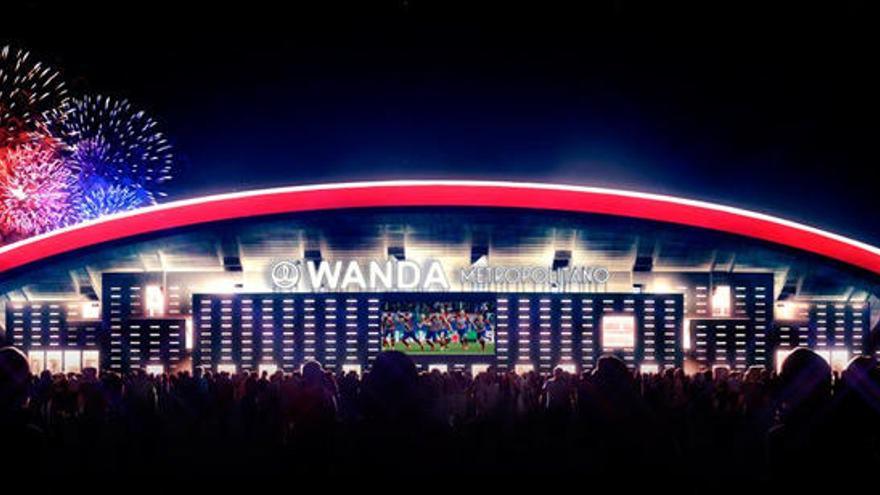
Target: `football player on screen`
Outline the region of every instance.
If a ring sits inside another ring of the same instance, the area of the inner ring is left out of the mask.
[[[474,319],[473,324],[476,334],[477,341],[480,345],[481,351],[485,352],[486,348],[487,336],[487,332],[491,330],[489,323],[484,318],[483,314],[477,314]]]
[[[437,339],[436,334],[433,330],[431,322],[431,316],[427,313],[422,313],[419,318],[418,329],[419,337],[430,346],[431,351],[435,351],[435,343]]]
[[[424,344],[417,338],[415,329],[412,320],[411,313],[397,313],[397,329],[402,336],[400,340],[408,351],[410,348],[410,343],[414,341],[424,352]]]
[[[395,347],[395,325],[391,313],[386,312],[383,316],[381,325],[382,337],[382,342],[383,348],[392,349]]]
[[[454,317],[452,324],[454,332],[457,334],[459,342],[463,350],[467,351],[468,347],[467,336],[472,327],[470,319],[464,309],[461,309]]]

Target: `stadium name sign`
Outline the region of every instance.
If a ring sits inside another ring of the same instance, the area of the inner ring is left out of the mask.
[[[371,261],[364,266],[358,261],[332,261],[308,262],[284,260],[272,264],[269,274],[274,288],[282,290],[291,290],[303,285],[311,289],[336,290],[390,291],[403,290],[450,290],[451,286],[443,265],[438,260],[429,260],[422,264],[407,260]],[[524,266],[476,266],[458,269],[458,283],[463,284],[490,284],[607,283],[610,277],[609,269],[602,267],[571,267],[555,269]]]
[[[498,266],[485,266],[483,267],[472,267],[460,270],[460,282],[465,283],[488,284],[521,284],[572,283],[603,284],[608,282],[610,278],[610,271],[604,267],[583,266],[552,269],[544,267]]]

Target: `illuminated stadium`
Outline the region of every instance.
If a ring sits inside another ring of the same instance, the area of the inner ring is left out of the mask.
[[[856,354],[876,352],[880,258],[879,249],[820,230],[757,213],[696,201],[608,189],[538,184],[456,181],[398,181],[278,188],[171,202],[54,231],[0,248],[3,337],[30,357],[32,371],[78,371],[86,367],[124,371],[140,368],[157,373],[196,366],[223,371],[297,369],[307,360],[317,360],[332,370],[365,370],[383,349],[405,350],[421,368],[482,370],[489,366],[516,371],[589,370],[604,353],[619,354],[631,368],[647,372],[682,366],[692,369],[774,367],[795,347],[813,348],[838,371]]]

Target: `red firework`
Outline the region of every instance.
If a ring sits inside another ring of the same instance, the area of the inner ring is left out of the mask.
[[[41,141],[0,150],[0,231],[5,239],[29,236],[45,232],[62,226],[69,222],[71,207],[71,196],[74,182],[70,170],[55,147]]]

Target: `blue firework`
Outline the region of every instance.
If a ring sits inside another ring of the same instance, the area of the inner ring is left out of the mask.
[[[111,185],[92,183],[89,188],[81,193],[75,206],[80,221],[95,219],[104,216],[135,209],[153,204],[152,198],[142,189],[121,185]]]
[[[64,119],[59,119],[59,136],[66,142],[70,161],[84,184],[96,181],[117,186],[122,190],[141,191],[149,197],[147,205],[166,195],[163,188],[172,178],[174,159],[172,148],[157,122],[144,112],[133,107],[127,100],[101,96],[87,96],[71,101],[69,112]]]

